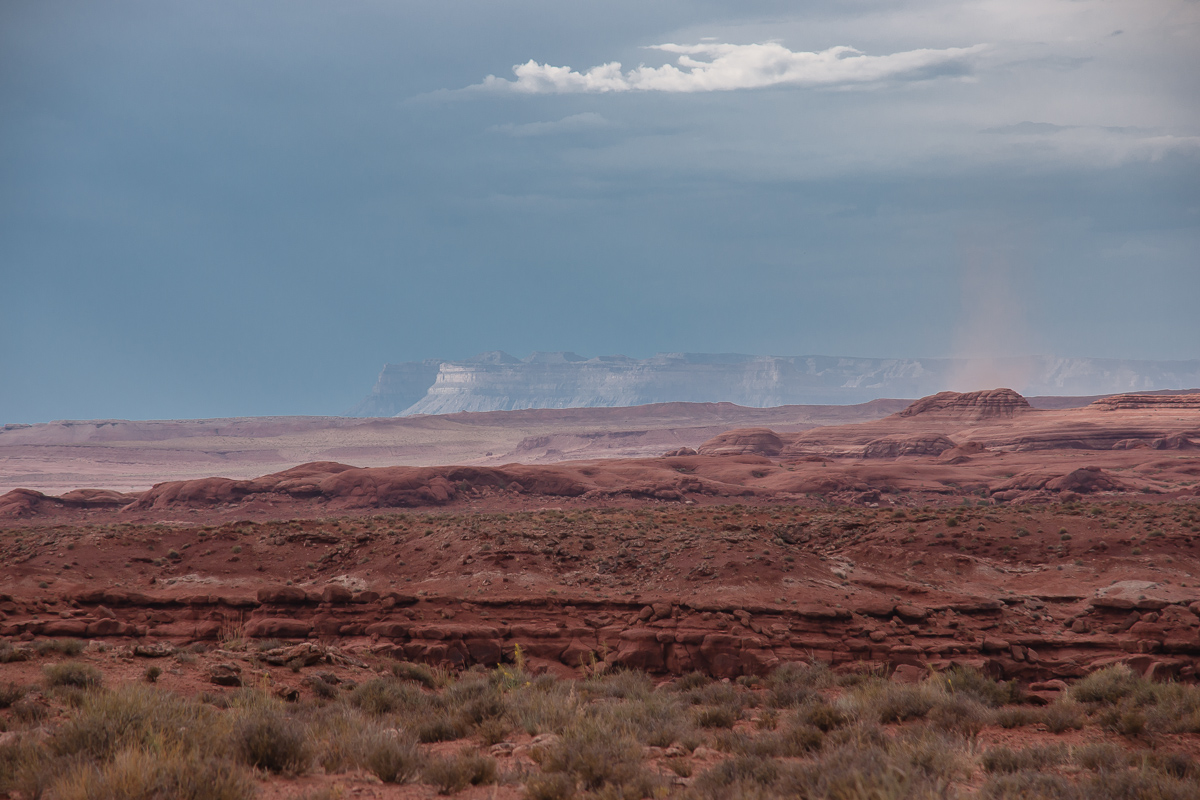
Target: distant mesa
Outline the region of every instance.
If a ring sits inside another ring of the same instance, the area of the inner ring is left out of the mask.
[[[1100,410],[1182,410],[1193,411],[1200,410],[1200,391],[1195,392],[1178,394],[1120,394],[1102,398],[1094,401],[1091,406]]]
[[[965,393],[943,392],[918,400],[899,413],[899,417],[914,417],[920,415],[933,414],[960,419],[985,419],[1010,417],[1023,412],[1032,410],[1030,403],[1021,395],[1011,389],[1000,388],[998,389]]]
[[[1200,385],[1200,361],[1145,361],[1037,356],[995,359],[889,359],[822,356],[762,356],[738,354],[666,353],[641,360],[618,355],[589,358],[570,352],[536,352],[522,360],[500,350],[457,361],[435,359],[385,365],[369,395],[347,414],[358,417],[431,415],[472,412],[636,406],[672,402],[708,403],[723,402],[756,409],[788,405],[842,405],[863,403],[882,398],[926,397],[958,385],[963,374],[1022,375],[1025,381],[1016,388],[1028,396],[1084,397],[1133,392],[1140,393]],[[964,409],[961,413],[1016,413],[1017,405],[1007,405],[1009,397],[979,398],[984,409]]]

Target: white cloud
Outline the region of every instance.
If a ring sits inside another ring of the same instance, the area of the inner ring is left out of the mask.
[[[982,44],[963,48],[919,49],[878,56],[867,55],[851,47],[839,46],[816,52],[794,52],[775,42],[745,45],[706,42],[694,45],[662,44],[648,48],[679,55],[675,63],[656,67],[641,66],[624,72],[619,62],[611,62],[582,72],[532,61],[512,67],[517,80],[506,80],[489,74],[480,88],[527,93],[591,93],[637,91],[692,92],[724,91],[775,86],[831,87],[926,79],[944,75],[962,75],[970,72],[975,59],[987,46]]]

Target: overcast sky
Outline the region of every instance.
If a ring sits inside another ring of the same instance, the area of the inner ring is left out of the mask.
[[[343,412],[365,395],[385,361],[467,357],[483,350],[572,350],[585,355],[723,352],[903,357],[1024,354],[1171,359],[1200,358],[1200,3],[1195,0],[860,0],[804,3],[760,1],[455,2],[170,2],[8,0],[0,5],[0,422]]]

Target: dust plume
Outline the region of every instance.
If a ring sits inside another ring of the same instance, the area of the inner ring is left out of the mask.
[[[1024,392],[1035,375],[1035,359],[1029,355],[1031,343],[1025,315],[1019,276],[1009,259],[996,250],[973,247],[966,254],[960,282],[960,312],[955,328],[951,356],[960,361],[950,375],[950,390],[969,391],[1005,387]]]

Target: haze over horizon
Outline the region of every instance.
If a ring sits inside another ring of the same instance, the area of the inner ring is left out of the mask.
[[[483,351],[618,353],[641,359],[661,352],[853,355],[878,358],[996,358],[1025,355],[1163,360],[1200,359],[1200,2],[1190,0],[955,2],[948,0],[794,4],[765,0],[566,5],[540,2],[440,4],[267,2],[184,4],[11,0],[0,16],[0,423],[99,418],[151,419],[339,413],[359,402],[385,362],[464,359]]]

